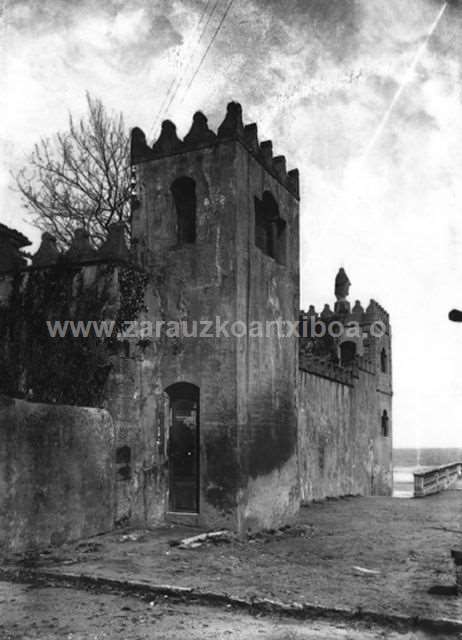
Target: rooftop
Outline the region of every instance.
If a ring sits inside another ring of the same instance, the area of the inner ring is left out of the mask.
[[[0,238],[7,238],[11,243],[15,244],[17,248],[28,246],[32,244],[30,240],[24,235],[18,231],[0,222]]]

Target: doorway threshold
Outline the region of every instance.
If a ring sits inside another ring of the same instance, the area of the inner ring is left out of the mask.
[[[189,526],[199,526],[199,513],[175,512],[166,512],[165,517],[166,522],[171,524],[175,524]]]

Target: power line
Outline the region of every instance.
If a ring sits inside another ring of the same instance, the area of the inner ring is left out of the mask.
[[[208,26],[212,17],[215,12],[220,0],[216,0],[214,5],[210,13],[206,23],[198,40],[195,48],[194,53],[197,49],[197,47],[201,41],[205,34]],[[165,109],[167,112],[175,99],[181,87],[181,85],[186,74],[186,72],[183,77],[178,78],[178,81],[175,90],[168,103]],[[190,58],[193,59],[194,55]]]
[[[219,0],[216,0],[211,12],[210,13],[205,26],[199,38],[198,43],[201,41],[209,24],[212,17],[215,12],[219,2]],[[210,3],[213,0],[208,0],[207,5],[205,11],[207,11],[207,7]]]
[[[174,78],[171,82],[167,91],[167,93],[162,102],[156,115],[151,128],[149,132],[149,136],[151,136],[158,122],[162,112],[163,112],[165,104],[169,97],[176,80],[176,78]]]
[[[161,117],[163,112],[167,111],[175,98],[183,79],[182,73],[185,72],[191,60],[189,56],[187,61],[185,51],[181,63],[179,66],[178,76],[173,78],[170,84],[166,94],[157,113],[149,134],[151,136]],[[215,3],[209,14],[206,22],[197,40],[192,55],[193,59],[195,52],[205,33],[212,17],[218,5],[219,0],[215,0]],[[195,32],[198,32],[208,12],[210,6],[213,0],[208,0],[202,12],[201,17],[196,26]]]
[[[188,85],[183,95],[182,100],[183,101],[187,94],[195,79],[200,71],[209,51],[213,45],[216,38],[230,10],[234,0],[230,0],[218,25],[213,35],[211,40],[202,57],[197,68]]]
[[[162,114],[164,111],[171,94],[177,81],[177,77],[174,77],[170,83],[166,94],[157,113],[152,126],[148,135],[151,136],[160,119]],[[207,13],[210,4],[213,0],[208,0],[203,10],[200,18],[196,26],[195,31],[198,31]],[[181,60],[181,64],[179,66],[179,72],[181,75],[181,70],[186,67],[186,57],[182,56]],[[200,40],[200,37],[196,44],[197,45]],[[203,30],[200,36],[202,37]],[[208,25],[209,20],[207,20]],[[207,25],[203,28],[205,29]]]
[[[208,10],[209,5],[211,4],[212,0],[207,0],[205,8],[202,13],[202,15],[200,19],[198,24],[198,28],[200,27],[203,21]]]

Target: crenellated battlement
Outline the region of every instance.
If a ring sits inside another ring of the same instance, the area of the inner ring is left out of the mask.
[[[299,322],[310,321],[310,319],[328,321],[339,321],[345,325],[355,322],[361,325],[367,325],[377,321],[382,321],[388,328],[390,323],[390,317],[388,312],[376,301],[371,299],[366,310],[359,300],[356,300],[354,306],[347,311],[343,310],[341,312],[332,310],[329,304],[325,304],[323,308],[320,312],[311,304],[308,311],[301,310],[299,316]]]
[[[91,244],[89,232],[82,228],[76,228],[70,247],[65,251],[60,251],[57,245],[56,238],[46,231],[42,235],[41,243],[35,254],[31,255],[31,264],[29,265],[24,258],[19,259],[14,245],[10,247],[11,251],[5,251],[0,266],[0,273],[5,274],[19,270],[45,268],[57,265],[68,265],[114,261],[125,263],[130,262],[130,253],[125,240],[125,232],[123,223],[113,223],[108,228],[107,240],[97,249]],[[22,238],[21,242],[25,245],[30,244],[26,238],[20,234]],[[14,242],[18,242],[16,236],[12,237]]]
[[[145,522],[155,526],[186,519],[204,528],[236,529],[239,534],[264,528],[273,530],[293,520],[301,500],[356,494],[389,495],[391,487],[392,415],[392,347],[390,330],[373,331],[375,321],[390,322],[387,312],[373,299],[368,306],[348,301],[350,282],[342,267],[335,278],[335,298],[322,307],[300,312],[301,319],[320,323],[298,339],[293,322],[299,314],[300,252],[299,177],[269,140],[260,140],[256,123],[244,124],[241,105],[231,101],[221,124],[212,131],[203,112],[195,113],[188,131],[180,135],[174,122],[165,120],[155,141],[148,141],[140,128],[131,131],[130,222],[114,224],[91,237],[91,216],[75,229],[66,248],[50,232],[43,233],[40,247],[31,255],[21,249],[31,243],[20,232],[0,226],[0,393],[48,404],[107,407],[115,423],[112,447],[114,524]],[[68,522],[61,519],[58,530],[52,522],[52,533],[66,539]],[[79,478],[70,477],[69,490],[80,496]],[[37,485],[35,463],[29,486]]]
[[[387,327],[388,327],[390,323],[390,319],[389,314],[378,302],[373,299],[371,299],[365,314],[366,322],[372,322],[378,320],[384,322]]]
[[[244,125],[242,115],[242,108],[240,104],[235,102],[230,102],[227,107],[227,114],[215,134],[208,126],[206,116],[201,112],[196,112],[193,117],[193,123],[187,135],[181,140],[177,134],[176,125],[169,120],[165,120],[162,124],[160,136],[150,147],[145,134],[140,128],[136,127],[131,131],[131,164],[136,165],[167,156],[183,153],[218,144],[228,140],[237,140],[295,197],[299,200],[299,173],[297,169],[287,171],[285,156],[280,155],[273,157],[273,147],[271,141],[259,142],[257,125],[255,123]]]
[[[354,384],[353,380],[359,377],[359,372],[376,375],[381,364],[377,349],[377,327],[371,327],[375,323],[383,323],[384,327],[380,327],[380,331],[390,334],[389,314],[379,303],[372,299],[366,309],[358,299],[352,307],[348,299],[349,288],[351,284],[344,270],[340,268],[335,281],[335,294],[337,299],[333,310],[327,303],[320,312],[312,304],[307,311],[301,309],[299,317],[299,357],[300,369],[343,383]],[[345,375],[345,371],[349,372],[346,379]]]

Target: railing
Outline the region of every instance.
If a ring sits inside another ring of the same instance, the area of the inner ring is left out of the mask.
[[[414,471],[414,497],[422,497],[443,491],[447,489],[452,485],[461,477],[462,471],[462,462],[455,462],[437,467],[427,468],[420,471]]]

